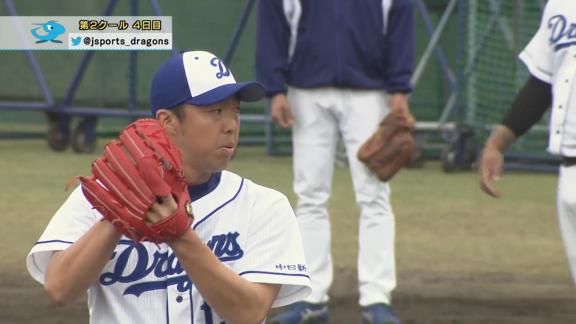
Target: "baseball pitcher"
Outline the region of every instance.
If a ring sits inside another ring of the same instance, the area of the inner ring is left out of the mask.
[[[311,291],[299,229],[288,200],[280,193],[224,170],[238,145],[240,102],[259,100],[264,94],[261,86],[256,82],[237,83],[231,72],[218,57],[203,51],[193,51],[171,57],[156,72],[151,85],[151,111],[155,118],[136,121],[124,129],[117,138],[106,145],[102,156],[92,163],[92,176],[79,177],[81,184],[55,214],[27,257],[27,267],[32,277],[43,284],[49,297],[57,303],[68,303],[87,291],[90,323],[184,323],[207,324],[263,322],[270,308],[286,305],[305,297]]]

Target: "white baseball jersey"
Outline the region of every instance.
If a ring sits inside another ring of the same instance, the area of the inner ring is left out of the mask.
[[[200,188],[208,193],[193,202],[194,216],[193,229],[223,263],[243,278],[252,282],[282,284],[281,289],[272,307],[286,305],[306,297],[310,291],[310,282],[306,267],[300,234],[291,206],[285,196],[278,192],[258,185],[230,172],[224,171],[212,177],[208,187]],[[88,290],[88,305],[91,323],[105,324],[116,323],[173,323],[220,324],[224,322],[204,300],[181,266],[168,244],[141,243],[135,244],[124,236],[119,242],[99,278]],[[39,283],[44,283],[44,277],[49,259],[53,252],[66,249],[103,217],[85,199],[79,186],[70,196],[53,217],[39,240],[32,249],[27,258],[28,271]]]
[[[567,156],[576,157],[576,26],[576,1],[570,0],[549,0],[544,11],[539,29],[525,49],[521,52],[519,57],[526,65],[532,75],[543,81],[552,84],[553,94],[552,112],[550,120],[550,133],[548,150],[552,153]]]

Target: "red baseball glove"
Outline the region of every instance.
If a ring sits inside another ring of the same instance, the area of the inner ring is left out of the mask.
[[[190,199],[183,173],[181,153],[166,134],[161,125],[155,119],[141,119],[127,126],[119,135],[119,139],[110,141],[105,147],[103,156],[92,162],[92,177],[80,177],[83,193],[94,207],[123,234],[136,241],[166,242],[180,238],[190,227],[193,220]],[[148,223],[146,214],[155,202],[170,195],[175,198],[178,208],[172,215],[157,223]]]
[[[367,166],[381,181],[389,181],[410,159],[415,149],[415,141],[413,136],[414,120],[410,112],[397,110],[391,112],[382,120],[378,129],[360,148],[357,154],[358,159],[367,165]]]

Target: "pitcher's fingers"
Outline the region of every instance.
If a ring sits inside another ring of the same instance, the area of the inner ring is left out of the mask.
[[[480,183],[481,188],[484,192],[493,197],[496,198],[500,197],[501,195],[500,191],[496,189],[493,185],[494,176],[493,174],[489,168],[483,168],[482,171]]]
[[[161,197],[157,197],[159,198],[157,202],[153,203],[148,213],[147,212],[147,217],[150,222],[155,223],[171,216],[175,213],[178,208],[178,204],[172,195]]]
[[[170,193],[169,195],[165,196],[157,197],[157,201],[153,203],[151,207],[151,210],[160,211],[166,209],[175,209],[179,206],[175,199]]]

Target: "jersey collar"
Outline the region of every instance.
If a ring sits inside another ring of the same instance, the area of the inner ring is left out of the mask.
[[[188,190],[191,200],[195,201],[205,196],[214,190],[218,185],[220,183],[222,172],[213,173],[208,181],[204,183],[196,185],[189,185]]]

